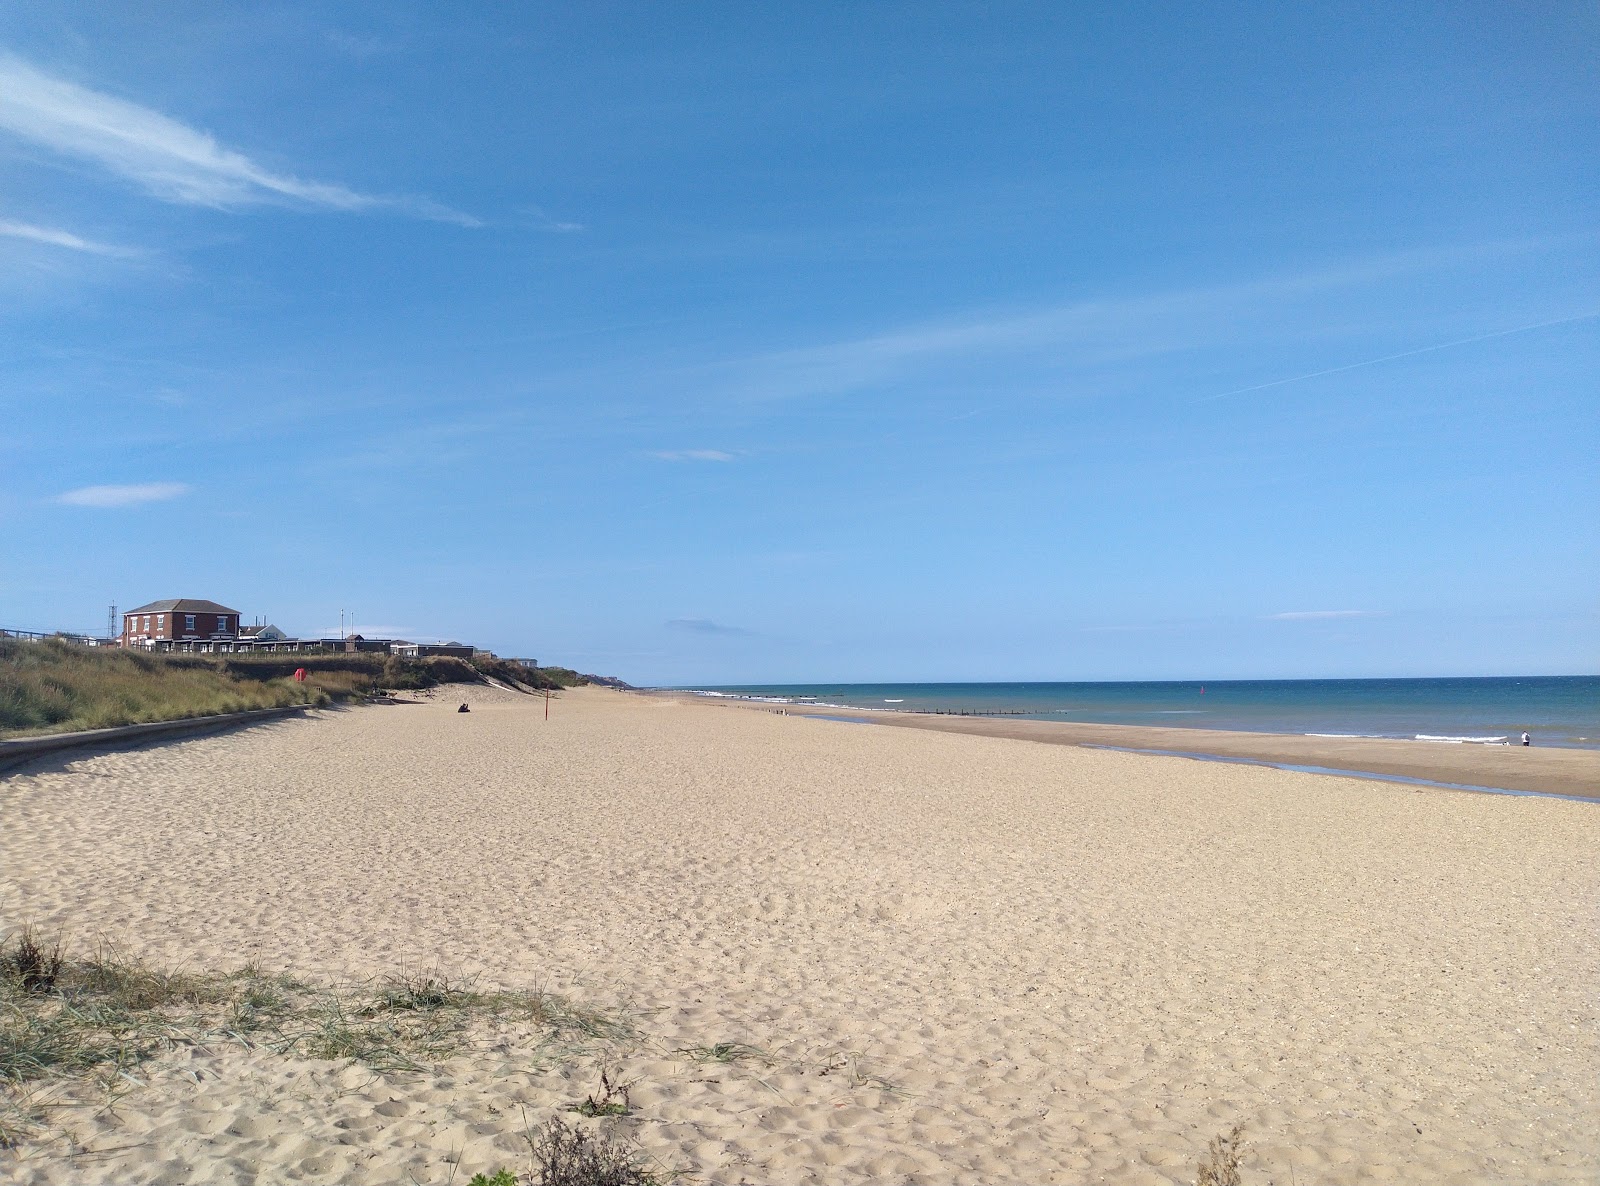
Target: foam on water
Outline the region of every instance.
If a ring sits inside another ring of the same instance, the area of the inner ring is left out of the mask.
[[[843,709],[1006,716],[1089,724],[1172,725],[1194,728],[1306,735],[1430,740],[1440,744],[1512,744],[1524,729],[1532,733],[1534,746],[1600,748],[1600,676],[1419,679],[1231,681],[1108,683],[1008,683],[745,685],[687,689],[704,695],[777,704],[796,703]],[[1183,722],[1161,721],[1174,715],[1194,718]]]

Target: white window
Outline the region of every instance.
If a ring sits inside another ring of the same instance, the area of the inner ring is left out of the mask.
[[[164,631],[166,623],[165,622],[165,615],[163,614],[157,616],[157,626],[158,632]]]
[[[185,616],[185,630],[191,632],[195,630],[195,615],[189,614]]]
[[[149,615],[144,615],[142,621],[142,630],[146,632],[150,629],[150,619]]]

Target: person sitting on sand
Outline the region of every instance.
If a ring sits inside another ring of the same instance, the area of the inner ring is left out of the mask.
[[[462,703],[458,709],[458,713],[469,713],[470,709],[468,703]]]

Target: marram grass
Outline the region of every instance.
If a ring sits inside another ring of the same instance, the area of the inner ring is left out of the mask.
[[[161,656],[107,648],[89,648],[62,640],[29,641],[0,638],[0,736],[75,731],[293,705],[327,703],[329,694],[314,683],[298,684],[291,679],[253,680],[236,678],[204,658],[193,656]]]
[[[321,986],[249,965],[233,971],[162,970],[101,945],[87,954],[73,954],[26,924],[0,936],[0,1153],[45,1136],[45,1114],[35,1105],[38,1088],[86,1082],[139,1084],[139,1065],[180,1045],[230,1042],[283,1055],[359,1064],[379,1073],[416,1073],[450,1058],[482,1052],[495,1044],[490,1039],[496,1022],[534,1026],[535,1049],[521,1056],[521,1065],[543,1067],[634,1048],[643,1040],[629,1013],[599,1011],[539,990],[494,989],[435,970],[406,970],[380,980]],[[540,1179],[578,1186],[641,1186],[653,1180],[632,1170],[632,1160],[570,1142],[572,1134],[555,1121],[558,1153],[573,1154],[581,1167],[609,1166],[623,1176]]]

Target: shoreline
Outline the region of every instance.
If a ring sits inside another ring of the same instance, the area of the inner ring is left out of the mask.
[[[0,1150],[0,1175],[46,1186],[237,1179],[442,1183],[524,1167],[529,1129],[604,1094],[606,1074],[632,1090],[610,1125],[653,1167],[711,1183],[1037,1182],[1185,1186],[1215,1137],[1244,1126],[1244,1181],[1575,1184],[1596,1177],[1593,980],[1600,961],[1592,920],[1600,816],[1562,799],[1423,795],[1363,782],[919,729],[852,727],[765,712],[700,711],[704,702],[579,688],[553,701],[477,686],[399,706],[373,706],[37,766],[0,783],[0,934],[30,921],[45,938],[114,935],[120,957],[246,991],[284,976],[342,1012],[335,1034],[448,1038],[398,1070],[354,1063],[313,1041],[324,1025],[303,993],[249,1030],[151,1050],[110,1110],[93,1076],[59,1079],[16,1150]],[[472,993],[553,993],[554,1013],[477,1018],[393,994],[420,975]],[[627,1022],[609,1036],[571,1027],[585,1016]]]
[[[1456,744],[1385,738],[1333,737],[1137,725],[1090,724],[1005,717],[969,716],[787,704],[781,710],[791,715],[839,719],[843,714],[881,725],[1082,747],[1130,751],[1150,755],[1226,760],[1335,775],[1366,776],[1479,792],[1510,791],[1600,801],[1600,750]],[[688,691],[645,692],[696,702],[772,712],[775,706],[762,701],[707,697]]]

